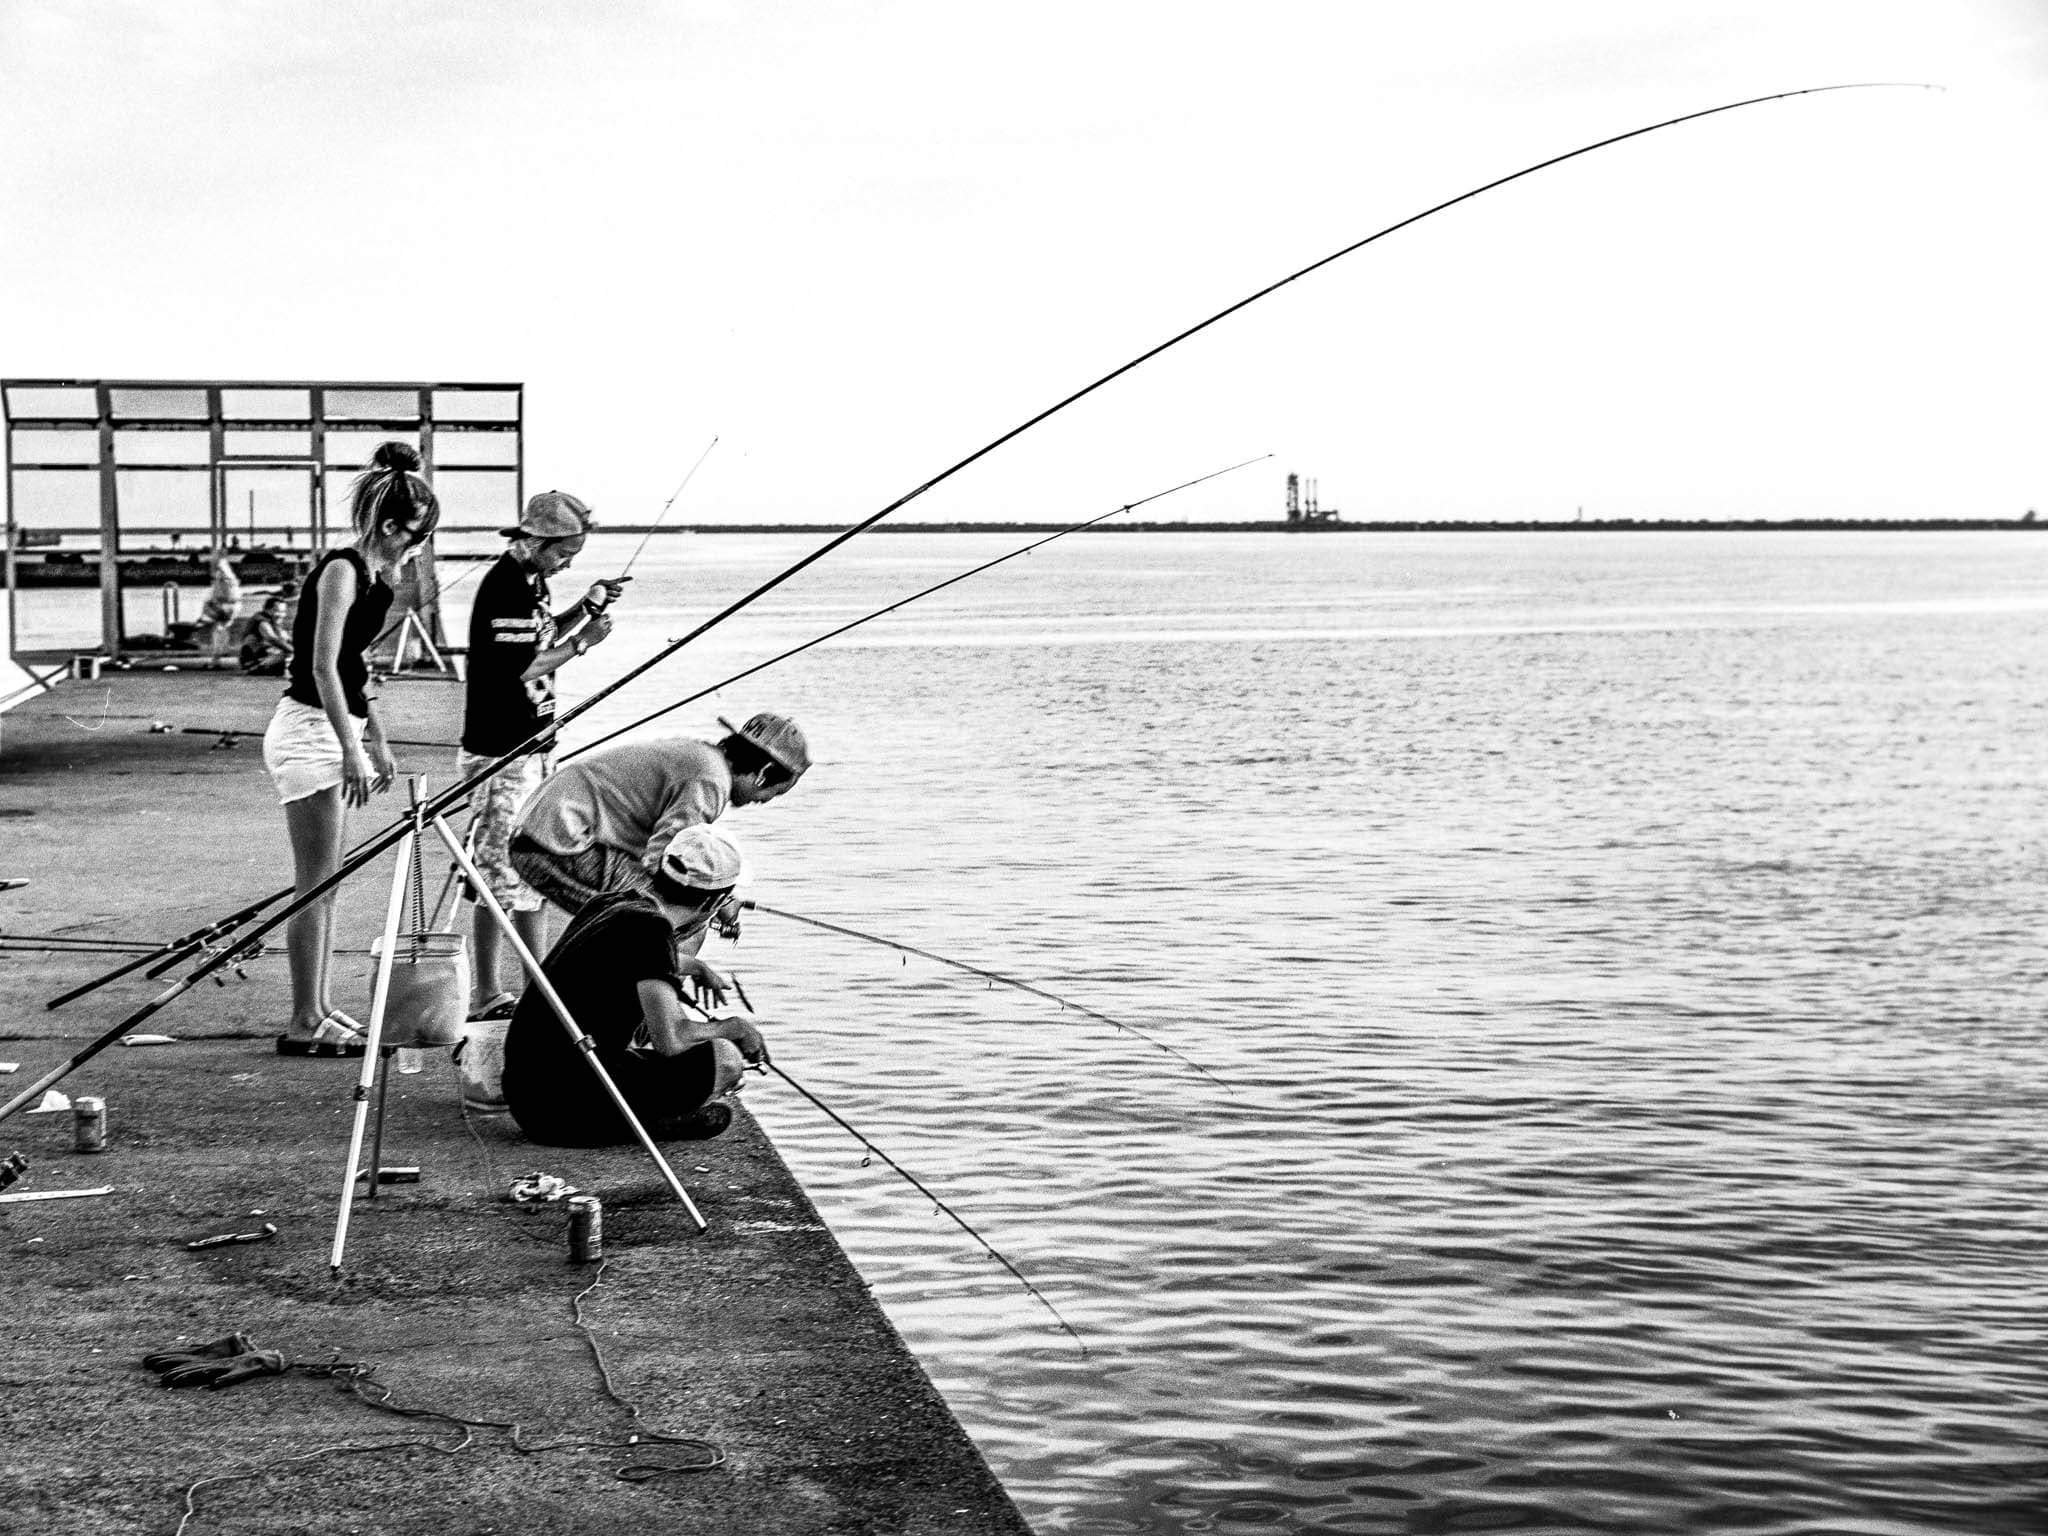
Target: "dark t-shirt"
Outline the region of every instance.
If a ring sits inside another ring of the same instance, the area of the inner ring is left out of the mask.
[[[526,680],[521,676],[540,650],[554,643],[554,627],[545,578],[525,571],[509,552],[493,563],[479,584],[469,621],[468,664],[462,748],[473,753],[495,757],[514,750],[553,720],[556,708],[554,676]]]
[[[303,584],[293,626],[293,646],[286,697],[318,709],[324,706],[313,674],[314,640],[318,624],[318,586],[327,567],[339,559],[352,565],[356,574],[356,596],[345,617],[337,666],[348,712],[359,719],[368,715],[366,650],[379,633],[395,597],[393,589],[380,579],[373,579],[362,555],[352,546],[331,551],[315,565]]]
[[[626,1050],[643,1017],[637,984],[655,978],[677,986],[673,929],[661,909],[640,892],[627,891],[599,897],[581,910],[543,961],[543,970],[578,1024],[597,1046],[597,1057],[644,1122],[694,1111],[709,1093],[714,1070],[710,1045],[699,1045],[673,1058],[641,1056]],[[529,1138],[550,1145],[599,1146],[631,1141],[630,1130],[540,990],[530,984],[518,1003],[506,1036],[503,1091],[512,1116]]]

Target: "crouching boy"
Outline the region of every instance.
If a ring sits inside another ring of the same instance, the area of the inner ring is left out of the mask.
[[[542,962],[542,970],[576,1022],[594,1043],[598,1059],[654,1140],[702,1139],[720,1134],[731,1122],[730,1107],[716,1101],[737,1084],[746,1064],[765,1060],[765,1043],[748,1017],[701,1018],[681,1002],[686,987],[723,998],[724,980],[705,962],[678,953],[678,943],[701,931],[727,901],[740,875],[741,855],[729,840],[707,827],[688,827],[670,842],[648,889],[612,892],[584,905]],[[631,1130],[540,989],[529,985],[513,1013],[505,1044],[504,1093],[510,1113],[527,1137],[547,1145],[589,1147],[630,1143]]]

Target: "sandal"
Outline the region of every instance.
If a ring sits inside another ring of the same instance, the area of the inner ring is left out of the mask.
[[[275,1044],[276,1053],[282,1056],[332,1058],[360,1058],[366,1053],[367,1040],[339,1010],[332,1010],[323,1018],[310,1038],[300,1038],[287,1033],[277,1036]]]
[[[482,1005],[470,1011],[466,1018],[470,1021],[508,1020],[513,1016],[518,1000],[516,995],[510,992],[499,992]]]

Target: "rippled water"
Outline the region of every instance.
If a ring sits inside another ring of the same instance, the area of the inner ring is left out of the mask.
[[[760,868],[759,899],[1004,971],[1108,1014],[1196,1058],[1226,1089],[1135,1037],[1016,991],[757,914],[734,956],[758,1007],[782,1017],[776,1059],[943,1195],[1033,1279],[1088,1344],[1085,1357],[1007,1273],[786,1088],[756,1081],[747,1096],[1039,1532],[2037,1532],[2048,1528],[2048,1153],[2044,1153],[2044,789],[2048,789],[2048,536],[1784,534],[1089,537],[1068,539],[673,715],[677,729],[715,729],[711,715],[783,707],[809,728],[823,763],[793,797],[731,818]],[[1010,547],[1001,536],[874,535],[856,542],[585,718],[582,739]],[[643,656],[816,541],[697,535],[650,546],[607,666]],[[586,570],[616,569],[620,539],[586,555]]]

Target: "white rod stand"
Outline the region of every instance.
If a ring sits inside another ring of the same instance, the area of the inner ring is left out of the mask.
[[[482,877],[443,817],[436,815],[432,824],[476,893],[515,950],[534,987],[538,988],[625,1120],[700,1231],[705,1229],[707,1224],[669,1164],[597,1056],[595,1044],[577,1024],[511,920],[485,884]]]
[[[416,835],[399,841],[383,934],[382,952],[378,957],[361,1072],[355,1091],[355,1112],[330,1262],[331,1273],[340,1273],[372,1088],[381,1059],[380,1046],[407,878],[416,850]]]

